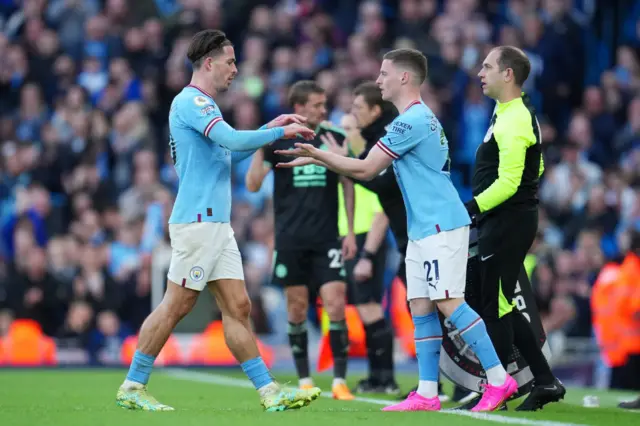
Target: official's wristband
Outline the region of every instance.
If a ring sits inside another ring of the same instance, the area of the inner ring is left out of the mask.
[[[373,262],[375,258],[375,254],[370,252],[366,250],[362,250],[361,254],[361,258],[366,259],[367,259]]]
[[[471,217],[472,217],[480,213],[480,209],[474,197],[470,201],[465,204],[465,206],[470,216]]]

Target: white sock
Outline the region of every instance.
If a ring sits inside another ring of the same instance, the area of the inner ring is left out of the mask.
[[[493,386],[502,386],[505,382],[507,377],[507,373],[501,364],[497,364],[499,365],[493,367],[486,371],[487,381]]]
[[[426,398],[433,398],[438,396],[438,381],[432,381],[420,380],[417,391],[418,394]]]
[[[125,379],[121,387],[128,390],[134,389],[138,389],[144,387],[144,385],[143,384]]]
[[[304,377],[306,378],[300,378],[299,381],[299,386],[313,386],[314,383],[312,378],[308,377]]]
[[[261,397],[278,392],[280,389],[278,385],[274,382],[270,382],[270,383],[258,389],[258,392]]]
[[[334,378],[332,383],[332,387],[334,387],[338,385],[339,384],[346,384],[346,382],[344,378]]]

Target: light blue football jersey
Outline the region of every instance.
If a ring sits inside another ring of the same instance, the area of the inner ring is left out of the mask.
[[[408,225],[408,236],[410,240],[420,240],[436,233],[456,229],[470,224],[470,218],[464,205],[450,178],[450,159],[448,142],[441,125],[434,113],[422,102],[416,101],[411,104],[391,123],[387,127],[387,132],[376,145],[394,159],[393,166],[406,208]]]
[[[178,192],[169,221],[170,225],[197,222],[230,222],[231,206],[231,174],[232,152],[241,154],[237,158],[245,158],[253,153],[255,149],[281,138],[285,133],[282,127],[251,131],[237,131],[224,122],[221,112],[211,96],[197,87],[188,85],[173,100],[169,113],[170,151],[178,176]]]

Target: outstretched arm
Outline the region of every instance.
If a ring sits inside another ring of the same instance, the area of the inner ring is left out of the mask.
[[[276,167],[289,168],[301,165],[313,163],[324,166],[336,173],[354,178],[355,179],[368,181],[372,179],[391,164],[393,160],[389,155],[384,152],[376,145],[364,159],[359,159],[346,157],[318,149],[311,144],[297,143],[294,150],[282,150],[276,151],[276,154],[297,157],[302,157],[287,163],[278,163]]]
[[[252,151],[263,146],[282,138],[291,138],[299,135],[307,140],[313,138],[316,134],[310,129],[300,124],[305,118],[291,114],[281,116],[266,125],[267,129],[255,130],[237,130],[228,125],[224,120],[220,110],[213,100],[198,93],[193,96],[187,95],[180,97],[172,107],[172,109],[186,126],[194,129],[212,141],[231,151]]]
[[[261,147],[284,137],[285,132],[283,127],[277,127],[261,130],[236,130],[221,119],[212,125],[209,131],[205,130],[205,136],[207,136],[213,141],[221,145],[231,151],[253,151]]]
[[[297,124],[301,124],[306,122],[306,118],[302,116],[295,114],[283,114],[266,124],[265,124],[258,129],[259,131],[279,127],[281,127],[286,131],[283,126],[286,126],[293,123]],[[232,152],[232,162],[238,162],[243,160],[247,158],[258,151],[261,148],[254,148],[256,149],[243,150],[239,150]]]

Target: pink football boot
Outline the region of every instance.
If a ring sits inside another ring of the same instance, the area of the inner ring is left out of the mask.
[[[518,387],[516,380],[507,374],[507,378],[504,384],[500,386],[495,386],[488,384],[482,385],[485,389],[481,399],[477,405],[470,410],[473,412],[482,412],[493,411],[497,409],[512,395],[517,391]]]
[[[441,404],[438,396],[431,398],[426,398],[413,391],[408,396],[405,400],[397,404],[382,408],[382,411],[439,411],[441,408]]]

